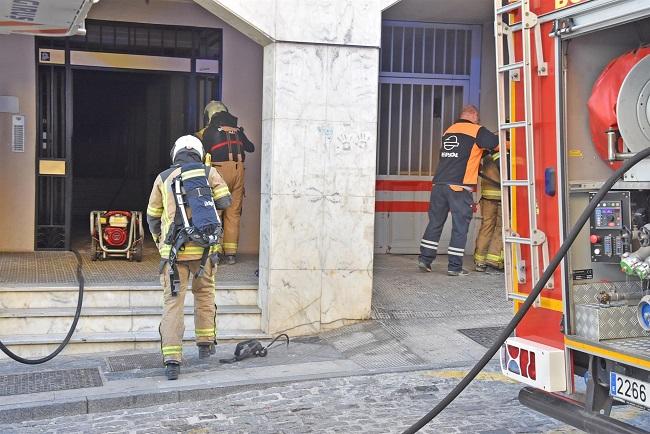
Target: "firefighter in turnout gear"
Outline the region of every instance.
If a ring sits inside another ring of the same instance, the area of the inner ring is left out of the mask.
[[[184,301],[191,274],[194,276],[191,289],[194,295],[195,305],[195,313],[194,317],[196,342],[199,347],[199,357],[204,358],[213,353],[216,334],[215,278],[217,245],[205,248],[191,241],[185,242],[178,250],[174,265],[170,263],[170,254],[174,248],[174,234],[178,228],[181,211],[177,205],[177,199],[175,195],[175,182],[191,172],[182,172],[184,167],[199,163],[202,168],[200,174],[207,186],[208,201],[210,193],[216,209],[224,209],[231,205],[231,196],[226,184],[215,168],[203,166],[204,151],[201,141],[193,136],[183,136],[177,140],[171,152],[172,166],[156,177],[150,196],[147,211],[147,219],[150,231],[161,255],[161,282],[163,289],[164,311],[159,329],[161,337],[161,348],[167,376],[170,380],[178,378],[182,356],[182,342],[184,331]],[[178,280],[178,285],[173,285],[170,267],[174,267],[174,281]],[[174,289],[178,289],[176,296]]]
[[[431,272],[431,264],[436,257],[440,238],[449,212],[452,216],[452,234],[448,249],[448,275],[456,276],[469,274],[463,267],[463,260],[467,235],[473,212],[473,201],[472,192],[476,187],[480,162],[485,150],[495,150],[498,146],[498,137],[484,127],[479,125],[479,111],[474,105],[468,105],[462,109],[459,120],[449,127],[443,135],[439,161],[434,177],[429,206],[429,221],[421,241],[418,265],[421,271]]]
[[[240,223],[243,198],[245,193],[244,184],[245,171],[244,164],[246,153],[253,153],[256,147],[245,135],[243,127],[237,127],[237,118],[228,112],[227,108],[222,102],[212,101],[205,107],[205,117],[208,121],[207,127],[197,133],[202,140],[205,150],[210,153],[212,164],[222,176],[228,186],[232,196],[232,205],[223,212],[224,235],[222,244],[226,264],[235,264],[238,247]]]
[[[481,192],[480,207],[482,218],[482,222],[477,236],[474,257],[476,271],[485,272],[488,266],[499,270],[503,270],[502,217],[499,163],[500,154],[497,152],[486,154],[482,159],[480,175],[481,179]]]

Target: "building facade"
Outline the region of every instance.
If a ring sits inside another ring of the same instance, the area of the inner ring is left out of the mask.
[[[18,97],[19,113],[25,116],[24,150],[0,147],[0,179],[5,186],[0,203],[0,251],[9,252],[70,248],[78,218],[84,214],[99,190],[87,191],[95,173],[117,166],[124,172],[103,174],[103,200],[107,202],[124,190],[137,191],[161,165],[172,135],[201,126],[201,105],[213,97],[225,100],[259,150],[247,160],[241,251],[260,255],[258,303],[262,310],[262,329],[268,333],[308,334],[369,318],[371,307],[373,255],[392,251],[386,246],[401,244],[393,252],[410,253],[421,233],[428,188],[412,192],[409,202],[420,202],[407,210],[377,208],[377,203],[404,200],[382,193],[377,180],[430,182],[440,132],[451,122],[465,102],[481,105],[484,124],[494,127],[494,72],[491,1],[461,0],[465,7],[450,7],[439,0],[331,0],[314,2],[299,0],[102,0],[89,9],[86,37],[73,37],[67,44],[20,34],[0,35],[0,95]],[[110,124],[90,124],[96,118],[106,118],[116,93],[96,91],[104,85],[132,96],[123,100],[125,119],[136,133],[142,125],[165,125],[165,130],[149,127],[140,135],[133,133],[134,142],[165,142],[163,148],[127,147],[120,151],[129,157],[110,164]],[[402,154],[387,131],[391,122],[384,113],[398,113],[402,132],[410,126],[408,166],[390,169],[389,156]],[[439,46],[456,58],[453,70],[436,70],[436,54],[427,52],[427,42],[438,36],[446,38]],[[397,31],[401,32],[400,60],[411,54],[411,70],[386,63],[387,44],[395,51]],[[0,141],[11,144],[11,112],[0,113]],[[106,153],[83,156],[84,140],[96,142]],[[129,79],[108,75],[120,72],[131,74]],[[408,119],[404,99],[407,94],[410,102]],[[79,95],[93,95],[80,102]],[[429,137],[419,137],[426,128]]]

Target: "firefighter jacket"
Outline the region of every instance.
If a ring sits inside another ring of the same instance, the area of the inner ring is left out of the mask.
[[[211,154],[212,162],[223,162],[227,161],[244,162],[247,152],[254,152],[255,148],[254,144],[248,139],[241,127],[235,130],[227,130],[215,125],[211,125],[203,130],[202,141],[205,151]]]
[[[212,162],[223,162],[227,161],[244,162],[247,152],[250,153],[254,152],[255,148],[254,144],[245,135],[243,127],[237,127],[237,117],[234,116],[227,112],[219,112],[212,117],[207,127],[204,128],[195,134],[202,142],[206,153],[210,153]]]
[[[175,223],[176,215],[176,204],[173,192],[173,181],[181,172],[180,164],[201,161],[188,158],[188,152],[180,152],[175,160],[175,164],[157,176],[151,192],[147,209],[147,219],[150,231],[158,247],[162,259],[168,259],[172,245],[165,243],[168,233]],[[208,174],[208,183],[212,190],[215,206],[219,211],[231,205],[231,196],[226,184],[215,168],[210,167]],[[202,259],[204,248],[192,242],[188,242],[183,249],[178,252],[178,261],[184,261]],[[211,255],[217,252],[219,245],[211,246],[209,254]]]
[[[474,187],[477,183],[479,166],[484,150],[492,150],[497,148],[499,140],[497,136],[485,128],[466,120],[461,119],[449,127],[443,135],[439,161],[433,180],[433,184],[443,184],[457,186]]]
[[[490,200],[501,200],[499,161],[499,153],[494,153],[488,154],[482,159],[480,174],[481,176],[481,197]]]

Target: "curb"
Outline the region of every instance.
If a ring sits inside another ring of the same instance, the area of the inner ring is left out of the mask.
[[[49,400],[35,400],[0,407],[0,424],[19,423],[23,421],[108,412],[112,411],[192,401],[200,401],[214,399],[231,394],[252,390],[261,390],[272,387],[301,382],[346,377],[359,377],[404,372],[412,372],[445,369],[467,368],[467,363],[463,363],[456,366],[433,364],[375,369],[365,369],[345,370],[319,374],[308,374],[271,378],[257,381],[253,380],[238,380],[215,385],[198,385],[181,387],[177,389],[164,391],[157,388],[145,389],[135,392],[122,393],[110,392],[76,398],[56,398]]]

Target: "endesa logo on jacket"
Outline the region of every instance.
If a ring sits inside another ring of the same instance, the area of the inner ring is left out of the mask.
[[[458,152],[452,152],[460,145],[458,139],[457,135],[450,135],[444,139],[443,144],[443,152],[441,152],[441,158],[458,158],[459,156]]]

